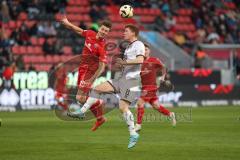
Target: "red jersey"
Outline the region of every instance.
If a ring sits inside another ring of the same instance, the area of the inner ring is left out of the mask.
[[[83,66],[91,66],[90,69],[93,70],[97,70],[98,66],[100,61],[106,63],[106,57],[105,44],[105,40],[103,39],[96,39],[96,37],[97,33],[91,30],[84,30],[82,34],[83,37],[85,37],[85,42],[82,54],[82,57],[80,67]]]
[[[143,87],[150,86],[156,86],[157,84],[156,85],[157,73],[163,68],[163,64],[158,58],[152,57],[147,58],[144,62],[143,62],[140,75],[141,75],[141,79],[142,85]]]
[[[67,70],[66,72],[65,68],[61,67],[61,68],[56,71],[58,72],[55,72],[56,79],[55,86],[55,90],[58,92],[63,93],[67,93],[68,90],[66,85],[67,83],[68,78],[67,75]]]

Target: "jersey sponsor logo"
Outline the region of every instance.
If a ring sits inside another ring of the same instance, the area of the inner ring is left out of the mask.
[[[96,49],[100,46],[98,44],[94,44],[94,48]]]
[[[127,98],[129,96],[130,90],[131,89],[127,89],[125,93],[125,98]]]
[[[91,84],[83,80],[81,81],[80,82],[79,87],[86,87],[90,85]]]

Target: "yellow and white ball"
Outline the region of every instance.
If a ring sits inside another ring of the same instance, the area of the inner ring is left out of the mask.
[[[129,5],[125,5],[121,6],[121,7],[119,11],[120,16],[124,18],[129,18],[133,17],[133,8]]]

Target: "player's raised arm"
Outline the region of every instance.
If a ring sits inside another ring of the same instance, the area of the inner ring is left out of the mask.
[[[60,21],[65,27],[71,30],[80,35],[82,35],[82,34],[84,30],[81,28],[80,28],[77,26],[68,21],[67,17],[65,15]]]
[[[161,76],[161,78],[164,82],[165,78],[165,77],[167,73],[167,69],[165,65],[158,59],[157,58],[156,64],[155,64],[158,70],[157,71],[158,76]]]
[[[135,45],[137,46],[136,47],[135,53],[136,57],[135,59],[131,59],[125,60],[125,61],[121,59],[117,59],[117,63],[121,64],[122,65],[135,65],[142,64],[144,60],[145,54],[145,47],[143,43],[139,41],[139,44],[137,41]]]

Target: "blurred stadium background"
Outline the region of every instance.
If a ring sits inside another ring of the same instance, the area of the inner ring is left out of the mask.
[[[149,150],[145,145],[149,146],[154,145],[150,148],[154,153],[159,150],[155,148],[168,146],[162,153],[170,157],[163,157],[157,154],[152,159],[164,158],[169,159],[187,159],[186,155],[196,159],[194,154],[198,154],[206,159],[225,159],[238,159],[237,149],[239,149],[236,133],[239,133],[239,123],[235,123],[240,109],[234,106],[240,106],[240,0],[216,0],[212,1],[202,0],[119,0],[0,0],[1,9],[0,16],[0,87],[0,111],[43,110],[50,110],[51,106],[55,104],[53,84],[49,81],[48,74],[60,63],[70,59],[80,54],[84,43],[84,39],[61,26],[57,21],[64,13],[70,21],[83,28],[97,30],[99,21],[106,18],[112,21],[113,28],[107,40],[108,60],[109,66],[114,58],[120,53],[122,31],[124,24],[133,23],[141,28],[140,39],[151,44],[153,56],[159,57],[167,65],[175,90],[171,92],[162,93],[159,97],[161,102],[177,111],[182,112],[186,110],[176,107],[199,107],[194,110],[196,114],[194,126],[183,124],[171,135],[173,131],[164,124],[158,128],[156,123],[150,123],[145,132],[147,136],[138,151]],[[101,138],[91,138],[86,131],[90,123],[78,124],[70,122],[67,124],[50,117],[49,112],[27,112],[5,113],[1,112],[0,116],[10,129],[4,128],[4,122],[0,130],[0,146],[5,144],[6,149],[2,151],[2,159],[23,159],[27,150],[31,150],[36,157],[28,155],[32,159],[43,156],[36,151],[44,143],[50,147],[43,149],[44,159],[52,155],[51,159],[72,158],[79,158],[73,150],[78,150],[69,143],[78,138],[76,126],[83,128],[80,136],[82,141],[89,140],[81,144],[76,144],[80,147],[90,148],[87,143],[94,144],[99,148],[92,153],[97,154],[96,159],[107,158],[107,154],[101,153],[100,148],[104,148],[114,156],[114,146],[117,150],[125,147],[122,143],[125,139],[120,136],[118,142],[119,146],[106,143],[103,139],[104,135],[113,133],[108,125],[105,131],[100,131]],[[22,129],[27,132],[29,128],[35,128],[36,132],[29,136],[30,140],[25,143],[33,146],[33,151],[29,146],[13,155],[9,156],[11,148],[9,142],[15,144],[13,140],[4,137],[10,137],[17,139],[14,151],[18,150],[17,144],[25,141],[24,134],[20,132],[18,136],[12,133]],[[131,4],[134,8],[134,17],[130,19],[122,19],[118,13],[119,7],[124,4]],[[59,149],[64,148],[74,156],[67,157],[59,152],[48,153],[48,149],[53,150],[56,143],[64,141],[63,135],[72,136],[65,144],[57,145]],[[50,134],[50,138],[34,143],[34,136],[40,134],[44,135],[42,129],[46,129],[46,134]],[[161,131],[166,137],[161,145],[157,144],[158,139],[150,138]],[[63,127],[59,132],[58,139],[50,140],[54,132],[51,128],[57,129]],[[212,140],[196,139],[199,132],[204,137],[215,135]],[[198,106],[225,106],[204,109]],[[109,79],[109,73],[103,73],[102,78]],[[114,127],[118,126],[117,120],[112,116]],[[186,140],[194,146],[186,144],[182,136],[186,136]],[[118,131],[122,132],[121,128],[125,128],[121,122],[121,127],[117,127]],[[235,141],[231,140],[229,134],[236,137]],[[75,80],[77,75],[71,75],[70,79]],[[71,130],[76,133],[68,134],[66,130]],[[197,151],[192,149],[196,146],[200,147]],[[139,159],[147,159],[146,154]],[[227,143],[232,142],[232,149]],[[186,149],[181,150],[181,143]],[[214,150],[216,144],[221,144]],[[178,152],[183,152],[177,158]],[[175,140],[176,144],[168,141]],[[223,133],[216,136],[216,132]],[[128,156],[127,151],[122,154]],[[215,153],[220,156],[214,158]],[[207,130],[205,135],[203,127]],[[42,122],[47,122],[44,127]],[[210,146],[204,146],[207,142]],[[113,150],[107,148],[112,146]],[[131,154],[133,158],[137,155]],[[109,71],[112,76],[115,74]],[[216,122],[211,126],[212,121]]]

